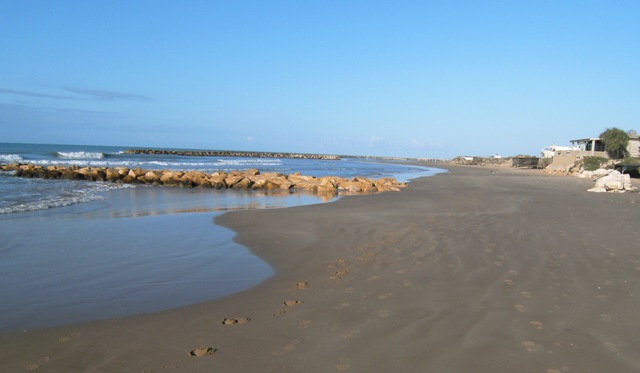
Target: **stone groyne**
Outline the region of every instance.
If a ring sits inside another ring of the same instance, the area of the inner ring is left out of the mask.
[[[257,158],[283,158],[306,159],[337,160],[341,160],[341,157],[337,155],[315,154],[292,153],[256,152],[230,151],[195,150],[177,150],[155,149],[131,149],[124,152],[126,154],[142,154],[165,155],[196,156],[238,157]]]
[[[330,176],[321,177],[307,176],[296,173],[287,175],[273,172],[263,173],[256,169],[243,171],[206,173],[194,171],[146,170],[137,168],[133,169],[125,167],[108,168],[103,167],[55,166],[44,166],[29,164],[8,164],[0,166],[0,170],[14,172],[16,176],[31,178],[81,180],[134,184],[156,185],[191,188],[195,187],[219,189],[254,190],[278,190],[303,191],[320,194],[357,193],[373,193],[391,191],[399,191],[408,184],[399,182],[394,178],[381,178],[376,180],[363,177],[346,178]]]

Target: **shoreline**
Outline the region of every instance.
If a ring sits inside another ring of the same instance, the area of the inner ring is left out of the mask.
[[[639,285],[637,251],[640,235],[633,223],[637,215],[638,194],[597,195],[585,192],[593,181],[523,170],[474,168],[429,163],[450,172],[414,180],[403,192],[353,196],[327,204],[278,209],[228,212],[216,218],[216,223],[236,231],[236,241],[273,266],[276,274],[254,288],[223,298],[164,312],[63,327],[0,335],[0,369],[7,371],[177,371],[202,372],[285,371],[355,371],[424,370],[448,372],[491,372],[636,371],[640,365],[634,346],[640,303],[634,291]]]

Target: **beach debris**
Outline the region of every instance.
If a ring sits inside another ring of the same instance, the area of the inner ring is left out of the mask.
[[[303,175],[296,173],[287,175],[276,172],[268,172],[262,173],[256,169],[241,171],[207,173],[195,171],[147,170],[137,168],[117,167],[113,168],[99,167],[59,166],[54,165],[46,166],[30,164],[14,164],[0,165],[0,170],[13,172],[20,177],[50,179],[63,179],[167,186],[189,188],[196,187],[218,189],[281,191],[302,191],[323,195],[376,193],[380,192],[397,191],[407,187],[407,183],[398,182],[395,178],[381,178],[376,180],[363,177],[344,178],[335,176],[316,177]]]
[[[215,349],[211,347],[200,347],[190,351],[189,354],[191,356],[200,357],[208,355],[212,355],[217,352],[217,349]]]
[[[596,180],[594,188],[588,189],[589,192],[610,192],[623,193],[629,191],[637,191],[637,188],[633,187],[631,183],[630,175],[626,174],[622,174],[616,170],[609,170],[609,173],[600,173]]]

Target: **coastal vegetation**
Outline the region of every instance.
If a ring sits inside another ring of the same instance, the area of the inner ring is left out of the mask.
[[[609,159],[602,157],[591,156],[587,156],[582,159],[582,167],[587,171],[594,171],[604,167],[607,163]]]
[[[615,128],[609,128],[602,132],[599,137],[605,146],[605,150],[611,159],[620,159],[624,158],[628,156],[628,152],[627,147],[629,143],[629,135],[623,130],[613,127]]]

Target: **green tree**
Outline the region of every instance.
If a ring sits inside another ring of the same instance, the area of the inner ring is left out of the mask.
[[[629,135],[624,131],[620,129],[613,127],[615,128],[609,128],[600,134],[600,138],[605,146],[605,150],[611,159],[621,159],[628,155],[627,147],[629,142]]]

